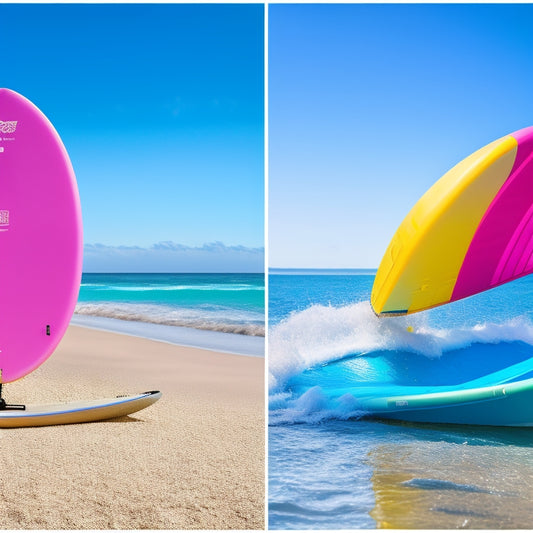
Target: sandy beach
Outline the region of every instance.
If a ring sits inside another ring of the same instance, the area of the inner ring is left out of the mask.
[[[146,410],[112,421],[73,425],[0,430],[2,515],[0,527],[6,529],[258,529],[264,528],[264,359],[219,353],[75,326],[71,326],[54,354],[40,368],[20,381],[4,385],[4,398],[11,403],[44,403],[114,396],[120,394],[157,390],[164,392],[162,399]]]

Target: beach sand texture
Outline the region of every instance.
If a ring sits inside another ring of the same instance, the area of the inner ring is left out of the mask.
[[[44,365],[22,380],[4,385],[4,396],[9,403],[47,403],[104,397],[158,389],[164,393],[162,399],[147,409],[121,419],[85,424],[0,430],[2,512],[0,516],[0,527],[4,529],[258,529],[264,528],[264,359],[219,353],[79,327],[70,326],[58,349]]]

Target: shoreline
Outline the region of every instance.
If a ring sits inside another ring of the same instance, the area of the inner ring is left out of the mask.
[[[174,345],[242,356],[264,358],[265,337],[244,335],[176,326],[124,320],[113,318],[74,314],[70,322],[71,325],[101,331],[114,333],[152,340],[158,342],[163,342]]]

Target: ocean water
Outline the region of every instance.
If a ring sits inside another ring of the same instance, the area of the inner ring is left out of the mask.
[[[346,394],[347,389],[355,397],[363,390],[388,390],[407,385],[450,385],[472,380],[518,363],[533,366],[533,275],[468,299],[415,315],[377,319],[368,304],[375,271],[360,271],[277,271],[269,276],[269,529],[434,528],[530,528],[533,520],[533,428],[499,428],[378,421],[365,418]]]
[[[102,329],[107,329],[179,343],[238,353],[260,354],[264,341],[264,276],[260,274],[84,274],[72,323]]]

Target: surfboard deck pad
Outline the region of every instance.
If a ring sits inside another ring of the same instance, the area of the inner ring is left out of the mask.
[[[24,410],[17,408],[0,410],[0,428],[9,428],[56,425],[101,421],[126,416],[141,410],[155,403],[163,394],[159,391],[150,391],[145,393],[119,396],[111,398],[41,405],[27,405]]]

